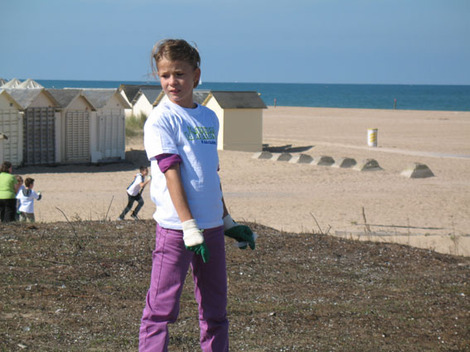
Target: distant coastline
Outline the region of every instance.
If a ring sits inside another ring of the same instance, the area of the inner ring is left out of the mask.
[[[275,105],[282,106],[341,108],[378,109],[419,110],[442,111],[470,111],[470,85],[389,85],[367,84],[313,84],[273,83],[236,83],[204,82],[196,89],[205,90],[224,90],[247,91],[257,91],[267,106]],[[117,88],[122,84],[139,84],[158,85],[158,81],[114,81],[56,80],[35,80],[46,88]]]

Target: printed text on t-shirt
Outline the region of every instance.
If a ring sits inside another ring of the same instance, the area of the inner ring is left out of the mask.
[[[215,131],[214,127],[205,127],[201,126],[195,127],[188,126],[186,133],[185,131],[184,133],[187,139],[191,141],[195,140],[199,140],[204,141],[211,140],[215,141],[216,139]]]

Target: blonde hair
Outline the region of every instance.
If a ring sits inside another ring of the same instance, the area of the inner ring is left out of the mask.
[[[195,69],[200,68],[201,59],[198,51],[196,45],[192,46],[186,41],[182,39],[165,39],[156,43],[152,49],[151,58],[151,66],[154,77],[158,75],[158,67],[157,69],[158,62],[165,58],[170,61],[182,61],[188,63]]]

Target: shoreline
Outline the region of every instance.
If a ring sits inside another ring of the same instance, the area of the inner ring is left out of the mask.
[[[277,108],[286,109],[315,109],[338,110],[373,110],[389,112],[397,111],[400,112],[421,112],[452,113],[470,113],[470,109],[468,110],[450,110],[428,109],[407,109],[395,108],[397,109],[391,108],[368,108],[360,107],[362,108],[346,107],[319,107],[299,106],[277,105],[275,106],[270,104],[266,104],[268,109],[279,109]]]

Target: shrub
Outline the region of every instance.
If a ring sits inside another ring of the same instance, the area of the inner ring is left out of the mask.
[[[128,118],[126,119],[125,128],[126,132],[126,137],[133,137],[143,132],[143,127],[147,119],[147,115],[143,113],[141,113],[141,114],[137,116],[133,114]]]

